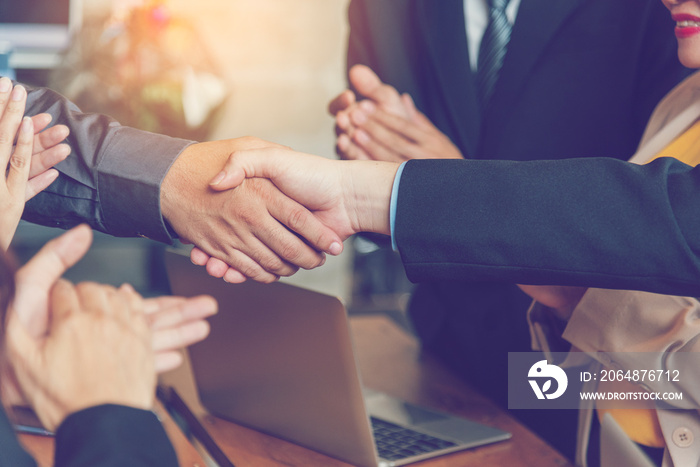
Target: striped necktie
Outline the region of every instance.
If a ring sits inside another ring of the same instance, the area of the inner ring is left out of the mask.
[[[506,54],[507,45],[510,39],[512,27],[508,21],[505,10],[509,0],[489,0],[490,11],[489,14],[489,22],[483,36],[480,46],[477,67],[477,84],[481,99],[482,108],[485,108],[491,96]]]

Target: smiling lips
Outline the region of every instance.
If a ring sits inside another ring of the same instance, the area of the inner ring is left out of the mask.
[[[688,38],[700,34],[700,18],[692,15],[684,14],[673,15],[673,20],[676,21],[675,34],[678,38]]]

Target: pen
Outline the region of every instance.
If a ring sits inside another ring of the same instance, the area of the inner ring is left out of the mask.
[[[214,461],[221,467],[236,467],[234,465],[216,443],[207,431],[201,424],[198,418],[193,414],[189,408],[172,387],[159,385],[156,392],[157,397],[164,405],[167,410],[176,414],[183,420],[194,438],[203,446]]]

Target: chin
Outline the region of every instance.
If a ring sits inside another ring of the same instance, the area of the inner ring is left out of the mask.
[[[696,48],[689,50],[684,50],[684,48],[679,48],[678,53],[678,57],[682,65],[688,68],[696,69],[700,69],[700,51]]]

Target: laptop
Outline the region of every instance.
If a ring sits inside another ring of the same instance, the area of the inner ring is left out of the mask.
[[[210,319],[211,333],[208,338],[190,348],[189,353],[201,402],[211,413],[265,433],[290,441],[360,467],[398,466],[468,448],[504,440],[512,437],[508,432],[404,402],[379,392],[363,389],[357,367],[345,308],[338,298],[282,283],[262,284],[252,281],[233,285],[208,276],[204,268],[193,265],[187,256],[174,251],[166,251],[166,267],[173,294],[185,296],[210,294],[219,302],[219,313]]]

